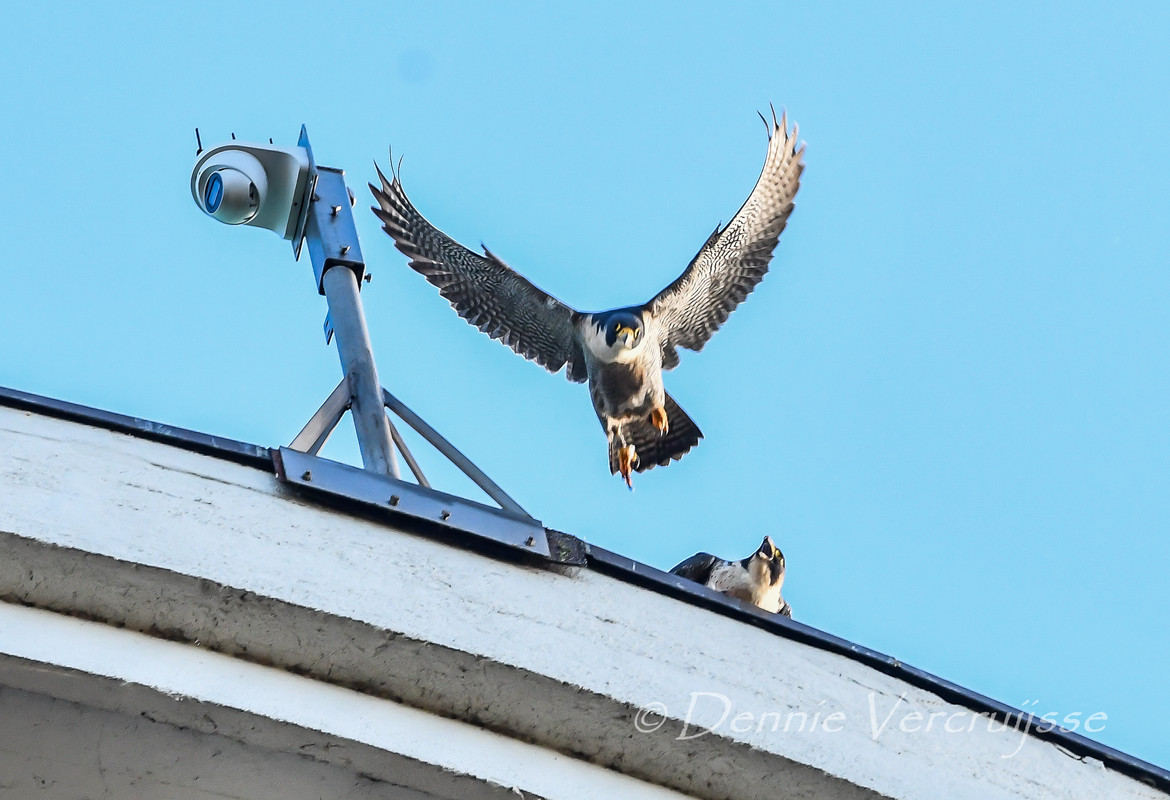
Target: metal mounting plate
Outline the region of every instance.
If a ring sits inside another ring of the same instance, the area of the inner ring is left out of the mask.
[[[389,519],[396,515],[403,515],[432,524],[440,529],[448,529],[473,536],[485,541],[518,549],[527,554],[551,559],[547,536],[543,527],[538,521],[458,497],[354,467],[282,447],[273,453],[277,476],[282,481],[311,491],[358,504],[364,508],[385,515]]]

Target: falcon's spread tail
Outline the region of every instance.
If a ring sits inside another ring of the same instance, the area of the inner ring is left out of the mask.
[[[668,432],[662,435],[647,419],[622,424],[625,444],[634,445],[636,456],[635,471],[643,472],[655,466],[665,466],[672,460],[679,459],[697,444],[702,437],[700,429],[667,392],[664,404],[668,420]],[[619,471],[619,451],[624,444],[615,436],[609,441],[609,465],[612,475]]]

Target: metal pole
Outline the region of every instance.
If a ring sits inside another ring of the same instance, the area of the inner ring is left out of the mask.
[[[329,308],[327,329],[331,325],[349,394],[351,412],[365,469],[398,479],[400,474],[392,442],[389,422],[383,406],[380,386],[359,291],[359,281],[365,270],[343,170],[316,166],[305,132],[302,128],[301,144],[309,155],[309,173],[304,234],[320,292],[326,296]]]
[[[347,265],[330,266],[323,275],[322,284],[328,303],[338,352],[350,393],[352,414],[364,467],[369,470],[396,478],[400,475],[373,355],[355,273]]]

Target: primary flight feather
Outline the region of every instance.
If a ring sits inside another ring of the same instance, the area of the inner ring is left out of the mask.
[[[373,210],[399,250],[409,258],[411,267],[426,277],[468,322],[554,373],[564,368],[570,381],[588,383],[593,406],[607,434],[610,472],[619,473],[632,489],[631,471],[643,471],[682,457],[702,439],[701,431],[664,389],[662,372],[679,365],[678,347],[699,351],[731,313],[762,280],[793,207],[803,168],[804,146],[797,147],[797,126],[790,133],[784,115],[778,122],[773,111],[765,166],[752,192],[731,221],[715,229],[681,276],[645,304],[593,313],[577,311],[529,282],[485,247],[482,255],[462,246],[427,221],[407,198],[396,172],[389,181],[379,169],[380,186],[369,185],[378,204]]]

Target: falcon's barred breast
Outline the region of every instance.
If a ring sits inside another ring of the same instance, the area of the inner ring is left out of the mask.
[[[716,228],[680,277],[645,304],[595,313],[579,312],[534,285],[485,248],[482,256],[461,245],[428,222],[407,198],[397,174],[389,181],[379,169],[380,186],[369,185],[378,204],[373,210],[396,245],[410,260],[410,266],[426,277],[468,322],[554,373],[564,368],[569,380],[589,383],[591,400],[608,437],[610,473],[620,472],[629,486],[631,470],[643,471],[682,457],[702,439],[701,431],[665,391],[661,372],[679,365],[678,347],[699,350],[762,279],[793,207],[803,168],[804,146],[797,147],[797,126],[790,133],[784,115],[778,122],[773,111],[765,167],[747,200],[727,225]]]

